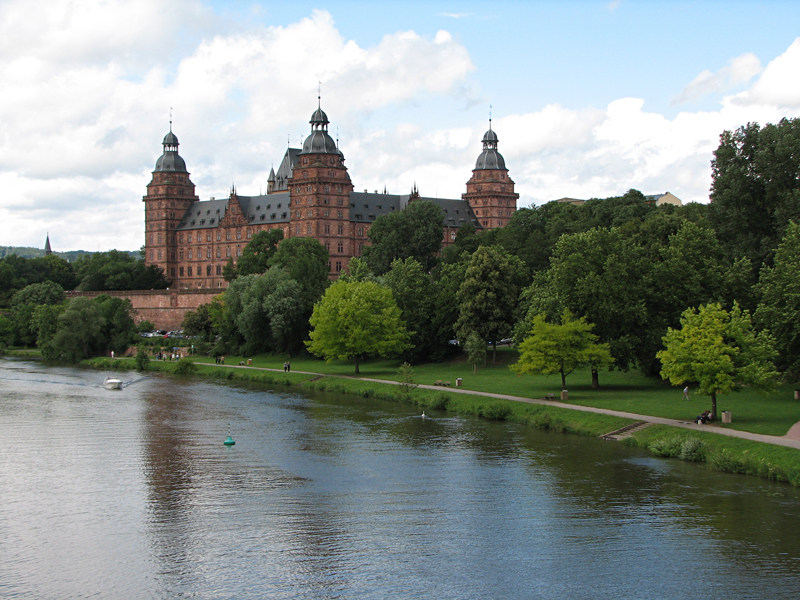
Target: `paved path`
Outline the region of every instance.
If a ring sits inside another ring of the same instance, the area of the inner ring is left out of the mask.
[[[715,425],[699,425],[692,421],[679,420],[606,409],[597,407],[578,405],[543,399],[535,399],[495,393],[483,392],[461,388],[446,387],[427,385],[416,385],[420,388],[435,390],[445,390],[449,392],[476,395],[527,403],[544,405],[573,410],[603,414],[656,424],[661,424],[698,431],[702,431],[777,445],[800,449],[800,422],[796,423],[785,436],[776,436],[753,433]],[[399,385],[396,381],[341,375],[334,376],[379,383]],[[217,365],[222,367],[241,368],[255,368],[268,371],[281,371],[281,369],[227,365]],[[326,378],[327,374],[302,371],[293,371],[291,372]]]

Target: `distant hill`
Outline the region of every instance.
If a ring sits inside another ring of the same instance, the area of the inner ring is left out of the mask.
[[[38,248],[26,247],[0,246],[0,258],[13,254],[25,258],[33,258],[45,256],[44,249]],[[78,250],[74,251],[60,252],[54,252],[52,253],[70,262],[74,262],[79,256],[93,254],[97,252]],[[121,252],[128,252],[133,258],[140,259],[140,251],[126,251],[122,250]]]

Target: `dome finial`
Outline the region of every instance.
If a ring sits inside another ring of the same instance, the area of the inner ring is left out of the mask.
[[[490,103],[489,108],[489,130],[493,129],[492,128],[492,106]]]

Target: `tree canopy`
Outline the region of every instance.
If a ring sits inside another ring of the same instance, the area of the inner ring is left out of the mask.
[[[682,315],[679,329],[669,328],[663,339],[664,349],[656,354],[662,365],[661,376],[675,385],[696,382],[699,393],[710,396],[712,401],[712,419],[716,419],[717,405],[717,394],[729,393],[745,385],[768,388],[776,383],[778,374],[773,365],[775,354],[771,337],[766,332],[756,333],[753,329],[750,314],[735,304],[729,313],[717,303],[711,303],[697,308],[689,308]]]
[[[371,245],[364,249],[364,259],[374,274],[381,275],[389,270],[394,259],[414,258],[420,263],[425,271],[429,271],[437,263],[437,256],[441,249],[444,219],[441,208],[430,202],[417,200],[410,203],[406,209],[401,211],[379,216],[369,229],[368,235]]]
[[[409,339],[411,335],[402,321],[401,313],[389,289],[371,281],[348,282],[340,280],[329,287],[321,299],[315,306],[310,321],[311,328],[310,340],[305,343],[310,352],[327,360],[338,359],[355,361],[355,372],[359,374],[359,361],[368,357],[385,357],[398,356],[410,347]]]
[[[591,366],[594,370],[607,367],[612,361],[608,343],[598,343],[596,335],[592,333],[593,325],[583,317],[576,319],[567,308],[562,314],[560,323],[548,322],[544,314],[535,315],[528,334],[519,345],[519,360],[509,367],[518,374],[545,374],[560,373],[562,389],[566,389],[566,377],[579,366]]]

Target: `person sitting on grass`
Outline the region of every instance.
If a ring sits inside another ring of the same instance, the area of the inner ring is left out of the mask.
[[[702,414],[697,416],[696,419],[696,423],[699,424],[705,424],[709,421],[711,420],[711,414],[709,410],[705,410]]]

